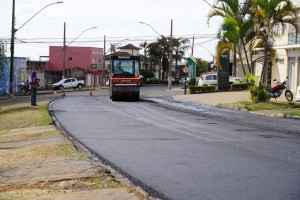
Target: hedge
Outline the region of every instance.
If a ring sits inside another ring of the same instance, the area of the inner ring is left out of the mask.
[[[247,90],[248,88],[248,84],[246,83],[234,83],[232,84],[231,85],[231,90]]]
[[[189,85],[189,93],[191,94],[198,93],[207,92],[211,92],[216,90],[216,86],[212,85],[208,86],[201,86]]]

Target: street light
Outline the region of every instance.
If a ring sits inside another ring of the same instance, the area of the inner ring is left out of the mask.
[[[11,98],[13,95],[13,88],[14,70],[14,51],[15,35],[18,30],[19,30],[44,9],[52,5],[57,4],[63,3],[63,1],[62,1],[51,3],[45,6],[36,13],[17,29],[15,27],[15,0],[13,0],[12,9],[12,21],[11,38],[11,44],[10,51],[11,49],[10,64],[10,79],[9,94]]]
[[[89,30],[98,28],[96,27],[93,27],[89,28],[80,33],[80,34],[67,45],[68,47],[70,45],[84,33]]]
[[[63,64],[62,75],[62,79],[66,78],[65,77],[65,70],[66,58],[65,60],[66,54],[66,50],[67,46],[68,46],[73,43],[76,39],[78,39],[81,35],[89,30],[95,29],[98,27],[92,27],[87,29],[83,31],[75,38],[67,45],[66,44],[66,24],[64,21],[64,34],[63,49]]]
[[[160,36],[158,37],[162,37],[162,35],[157,32],[152,26],[144,22],[138,22],[140,23],[148,26]]]
[[[193,46],[198,46],[203,47],[212,57],[214,62],[215,57],[211,51],[207,48],[201,44],[196,44]]]
[[[168,89],[171,90],[172,84],[172,48],[173,50],[172,44],[172,40],[173,24],[173,19],[171,19],[171,26],[170,37],[170,41],[169,58],[170,59],[169,62],[168,79]],[[163,37],[163,35],[159,34],[152,26],[148,24],[143,22],[138,22],[140,23],[148,26],[154,31],[161,37]]]

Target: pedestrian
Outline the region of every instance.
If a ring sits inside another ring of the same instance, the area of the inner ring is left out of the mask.
[[[38,79],[36,71],[32,71],[31,76],[29,78],[29,83],[31,91],[31,106],[37,106],[36,100],[37,92],[37,88],[39,85],[39,77]]]

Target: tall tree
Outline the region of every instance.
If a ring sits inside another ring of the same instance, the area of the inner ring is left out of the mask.
[[[219,16],[224,19],[220,32],[222,35],[222,40],[220,40],[219,45],[217,52],[219,56],[217,56],[217,64],[220,63],[219,59],[222,52],[220,51],[224,51],[233,50],[234,68],[234,74],[236,70],[236,52],[238,52],[244,74],[246,73],[242,57],[242,52],[243,50],[246,57],[247,62],[248,70],[251,71],[250,63],[248,62],[247,53],[245,46],[251,35],[249,32],[251,32],[253,24],[248,12],[251,4],[251,0],[246,0],[242,2],[238,0],[218,0],[215,5],[212,6],[213,9],[210,12],[208,16],[208,21],[215,16]],[[223,48],[228,46],[229,49]]]
[[[175,79],[180,78],[178,77],[177,76],[178,62],[180,62],[184,57],[186,50],[188,50],[190,46],[186,45],[190,42],[189,39],[184,38],[180,37],[178,38],[173,38],[173,43],[172,41],[174,51],[175,51],[173,56],[172,57],[175,61],[175,73],[174,75]]]
[[[118,43],[110,43],[110,48],[109,49],[110,53],[114,53],[117,52],[117,47]]]
[[[144,54],[144,63],[143,63],[145,68],[147,69],[148,68],[147,63],[147,47],[148,43],[146,41],[142,43],[141,42],[139,46],[142,48],[143,48]]]
[[[253,0],[253,17],[255,24],[255,31],[258,39],[259,39],[263,42],[264,50],[264,61],[263,68],[261,73],[260,86],[265,83],[265,79],[266,71],[268,67],[268,53],[271,46],[270,42],[274,36],[281,36],[286,29],[288,24],[292,25],[295,29],[297,34],[299,32],[299,28],[297,24],[296,25],[296,20],[300,10],[300,8],[293,5],[292,1],[288,0]],[[280,26],[280,29],[275,28]]]

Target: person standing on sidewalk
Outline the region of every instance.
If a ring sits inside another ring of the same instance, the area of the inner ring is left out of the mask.
[[[37,106],[36,101],[37,92],[37,88],[39,85],[39,79],[38,79],[36,71],[32,71],[31,76],[29,78],[29,83],[31,91],[31,106]]]

